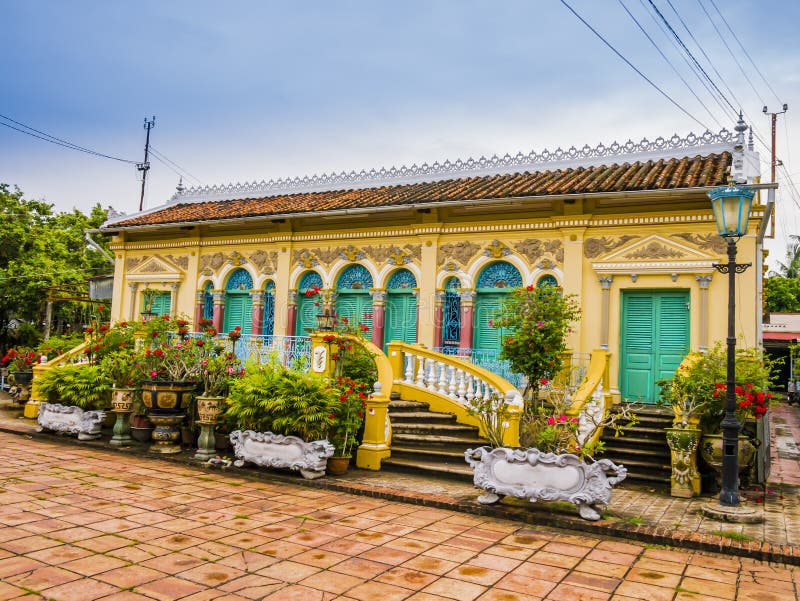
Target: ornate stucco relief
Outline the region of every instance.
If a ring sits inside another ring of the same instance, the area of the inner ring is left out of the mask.
[[[657,242],[650,242],[650,243],[624,255],[625,259],[633,260],[638,259],[654,260],[665,259],[680,258],[687,255],[676,248],[669,248]]]
[[[130,257],[126,259],[126,270],[130,271],[139,265],[144,261],[150,258],[150,255],[144,255],[139,257]]]
[[[678,233],[671,236],[680,238],[702,249],[711,251],[716,254],[726,254],[726,243],[719,235],[712,233],[705,234],[689,233]]]
[[[209,255],[201,255],[199,262],[199,268],[202,274],[207,275],[218,272],[221,267],[227,263],[236,266],[240,266],[247,263],[247,259],[238,251],[234,251],[229,254],[225,254],[221,252],[217,252]]]
[[[455,262],[465,267],[470,262],[472,258],[482,250],[482,247],[478,244],[466,240],[461,242],[443,244],[438,247],[438,265],[441,266]]]
[[[164,257],[185,271],[188,267],[189,259],[189,255],[175,255],[169,254],[164,256]]]
[[[260,273],[269,274],[275,273],[277,264],[278,254],[277,252],[268,252],[262,249],[256,251],[249,255],[248,259],[258,270]]]
[[[546,255],[550,255],[557,263],[563,263],[564,257],[564,253],[562,241],[558,239],[534,239],[525,239],[514,243],[516,250],[521,254],[532,264],[538,264]]]
[[[638,238],[640,236],[626,235],[618,237],[610,237],[588,238],[584,240],[584,254],[586,258],[592,259],[609,252],[625,244],[631,240]]]
[[[168,271],[167,267],[162,263],[156,259],[152,259],[138,270],[137,268],[137,273],[162,273]]]

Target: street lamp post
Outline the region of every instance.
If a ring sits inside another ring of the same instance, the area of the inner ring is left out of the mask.
[[[736,263],[737,242],[746,232],[755,190],[748,187],[735,185],[715,189],[708,193],[711,200],[718,232],[727,242],[728,263],[714,264],[715,269],[723,274],[727,274],[729,286],[728,297],[727,368],[725,414],[721,423],[723,435],[723,449],[722,484],[719,499],[721,505],[727,507],[738,507],[740,501],[739,492],[738,438],[741,425],[736,418],[735,373],[736,339],[735,334],[735,276],[750,267],[751,263]]]

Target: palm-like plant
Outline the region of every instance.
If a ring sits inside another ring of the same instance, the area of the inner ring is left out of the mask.
[[[789,235],[790,241],[786,250],[786,263],[778,262],[780,274],[784,277],[792,279],[800,278],[800,235]]]

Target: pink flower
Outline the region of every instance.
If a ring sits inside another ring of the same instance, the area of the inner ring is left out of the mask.
[[[544,327],[544,323],[541,321],[537,321],[536,325],[539,329],[540,328]]]
[[[547,418],[547,423],[550,425],[554,425],[556,422],[555,418],[551,416]]]
[[[157,377],[158,373],[158,372],[154,370],[150,372],[150,376],[154,378]]]
[[[573,423],[578,423],[579,421],[579,419],[574,417],[569,420]]]
[[[558,422],[563,422],[567,421],[567,416],[563,414],[560,414],[558,418]]]
[[[494,323],[492,319],[490,319],[488,320],[488,324],[490,327],[494,327]]]
[[[547,385],[549,381],[545,378],[541,378],[539,382],[540,382],[540,385]]]

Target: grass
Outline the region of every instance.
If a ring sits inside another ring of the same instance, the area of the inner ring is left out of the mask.
[[[753,538],[747,535],[737,531],[725,530],[715,530],[708,533],[711,534],[720,536],[742,542],[755,540]]]
[[[641,516],[634,516],[623,519],[622,521],[627,524],[634,525],[639,525],[643,524],[643,520]]]
[[[250,516],[248,515],[242,514],[238,514],[234,516],[234,519],[242,519],[244,520],[249,519]]]

